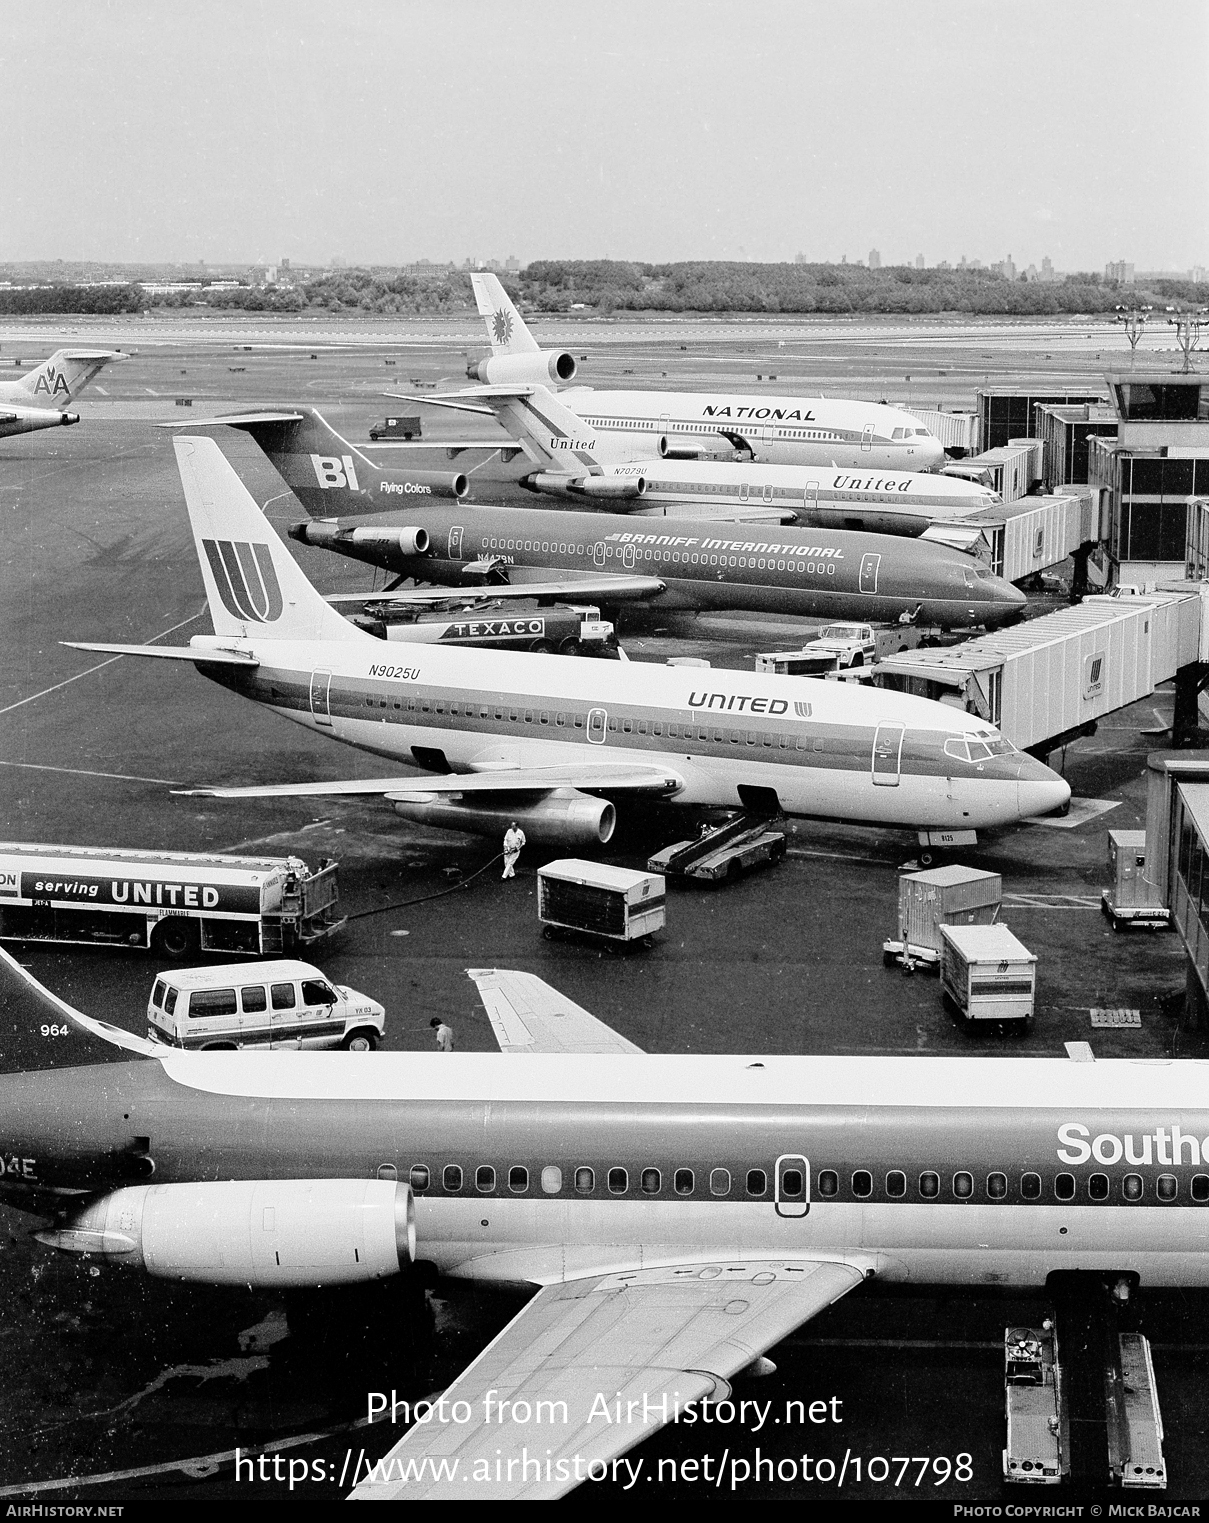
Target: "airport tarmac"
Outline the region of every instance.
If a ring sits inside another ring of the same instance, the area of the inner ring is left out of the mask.
[[[210,343],[182,330],[116,368],[83,397],[79,427],[0,442],[0,633],[9,656],[0,675],[0,833],[4,838],[336,857],[349,927],[313,957],[329,975],[384,1002],[389,1050],[427,1049],[434,1014],[453,1024],[459,1049],[493,1050],[495,1041],[464,969],[492,964],[532,970],[651,1052],[1004,1053],[1063,1057],[1066,1041],[1090,1041],[1099,1057],[1206,1057],[1206,1035],[1180,1021],[1183,957],[1174,935],[1112,934],[1098,907],[1107,878],[1107,830],[1144,823],[1146,755],[1173,702],[1166,691],[1111,718],[1062,760],[1077,799],[1097,801],[1064,821],[1021,826],[988,839],[961,859],[1004,874],[1004,920],[1039,958],[1036,1026],[1023,1038],[964,1031],[942,1007],[936,977],[883,967],[881,942],[895,931],[898,872],[916,851],[909,834],[798,823],[781,866],[719,891],[673,890],[666,929],[649,953],[607,954],[584,942],[541,940],[530,854],[513,883],[499,881],[495,843],[415,827],[372,801],[229,801],[174,797],[171,786],[378,774],[381,762],[319,739],[181,669],[66,650],[59,640],[182,640],[209,627],[168,433],[150,425],[191,394],[197,414],[305,398],[326,410],[357,440],[394,405],[375,395],[395,380],[381,352],[222,348],[252,341],[248,323]],[[289,1337],[278,1297],[142,1279],[53,1254],[28,1240],[28,1219],[0,1207],[0,1365],[0,1491],[78,1478],[39,1495],[44,1502],[289,1496],[284,1481],[236,1481],[230,1450],[305,1439],[281,1454],[341,1466],[347,1448],[375,1457],[391,1445],[390,1429],[353,1430],[371,1389],[417,1398],[443,1387],[512,1314],[515,1296],[441,1284],[427,1301],[403,1284],[292,1307],[297,1330]],[[758,1400],[841,1399],[845,1423],[819,1427],[812,1454],[971,1456],[970,1481],[845,1482],[845,1495],[1002,1499],[1002,1327],[1041,1316],[1046,1297],[881,1292],[866,1286],[773,1351],[779,1373],[749,1388]],[[1209,1342],[1209,1296],[1145,1293],[1135,1311],[1152,1342],[1167,1431],[1168,1501],[1209,1491],[1201,1369]],[[24,946],[20,956],[54,991],[93,1014],[139,1031],[158,962],[133,952]],[[786,626],[734,616],[704,620],[698,641],[653,630],[625,639],[635,660],[690,654],[749,670],[755,652],[789,644]],[[763,1432],[669,1428],[633,1453],[651,1467],[722,1451],[801,1456],[801,1432],[776,1436]],[[81,1061],[76,1037],[45,1038],[1,1022],[0,1065],[5,1071]],[[300,514],[249,439],[234,433],[223,444],[279,528]],[[689,830],[669,811],[626,824],[609,859],[630,867]],[[369,569],[292,544],[304,571],[326,592],[367,587]],[[449,355],[433,343],[397,364],[399,374],[457,385]],[[45,355],[58,339],[42,326],[0,332],[0,357]],[[797,1499],[828,1494],[827,1484],[796,1477],[736,1493]],[[1092,1031],[1089,1011],[1102,1006],[1140,1010],[1141,1028]],[[650,375],[637,341],[609,345],[608,365]],[[666,384],[719,384],[701,359]],[[861,367],[866,353],[837,346],[817,363]],[[693,1498],[696,1482],[655,1479],[666,1497]],[[293,1496],[336,1495],[310,1471]],[[152,1473],[90,1485],[79,1479],[149,1468]]]

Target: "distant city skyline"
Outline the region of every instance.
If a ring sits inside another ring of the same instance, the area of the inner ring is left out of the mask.
[[[70,24],[50,26],[36,8],[7,13],[0,70],[11,149],[0,158],[0,261],[51,259],[160,263],[274,263],[285,253],[302,266],[461,261],[478,257],[720,260],[863,259],[876,246],[884,264],[976,260],[1094,271],[1123,258],[1139,270],[1196,268],[1209,258],[1209,205],[1201,192],[1209,142],[1202,78],[1209,40],[1206,0],[1172,0],[1158,12],[1136,0],[1020,0],[1014,7],[954,6],[946,0],[852,0],[839,8],[823,0],[616,0],[608,7],[577,0],[464,0],[454,7],[435,0],[204,0],[192,7],[114,0],[69,8]]]

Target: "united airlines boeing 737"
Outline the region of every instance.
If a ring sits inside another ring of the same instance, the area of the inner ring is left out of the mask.
[[[170,1279],[275,1289],[385,1280],[419,1260],[454,1278],[533,1286],[533,1297],[440,1399],[391,1409],[385,1394],[368,1412],[408,1429],[368,1430],[352,1483],[357,1498],[527,1500],[560,1497],[679,1414],[731,1398],[731,1381],[764,1366],[763,1354],[865,1280],[1040,1290],[1051,1272],[1076,1269],[1164,1288],[1208,1286],[1209,1118],[1206,1063],[937,1057],[651,1056],[532,975],[508,970],[470,969],[503,1053],[180,1052],[87,1017],[55,997],[0,950],[0,992],[8,1018],[32,1030],[49,1019],[128,1050],[133,1060],[0,1077],[5,1201],[43,1217],[40,1243]]]
[[[221,796],[379,795],[406,817],[495,835],[509,819],[520,819],[530,840],[571,844],[606,842],[615,828],[614,800],[644,795],[702,807],[731,807],[896,826],[922,832],[973,832],[1062,808],[1070,797],[1069,785],[1046,766],[1016,749],[983,720],[930,700],[814,680],[514,653],[382,642],[347,622],[311,586],[212,439],[187,437],[174,442],[215,633],[180,647],[82,643],[75,648],[193,662],[205,676],[318,732],[436,775],[201,790]]]

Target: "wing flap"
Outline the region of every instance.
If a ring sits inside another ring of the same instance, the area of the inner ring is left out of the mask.
[[[384,778],[340,780],[306,783],[245,786],[213,786],[173,790],[183,795],[222,797],[306,797],[347,795],[378,795],[388,798],[412,799],[440,794],[539,793],[569,788],[593,791],[619,791],[664,794],[676,793],[684,782],[672,771],[656,767],[567,765],[551,768],[511,768],[435,776],[415,775]]]
[[[675,1266],[595,1277],[543,1287],[444,1394],[444,1408],[465,1401],[473,1416],[467,1425],[430,1419],[413,1426],[351,1494],[357,1500],[423,1499],[534,1500],[558,1498],[587,1478],[588,1466],[603,1464],[668,1423],[689,1403],[728,1395],[730,1377],[863,1280],[864,1268],[840,1261],[726,1261]],[[521,1423],[513,1403],[521,1403],[530,1420]]]
[[[475,983],[502,1052],[511,1053],[641,1054],[643,1050],[534,975],[514,970],[492,969],[468,969],[468,975]]]

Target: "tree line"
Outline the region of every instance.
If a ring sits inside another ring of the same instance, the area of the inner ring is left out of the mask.
[[[1052,283],[1008,278],[993,270],[890,267],[873,270],[861,265],[814,263],[759,264],[713,261],[652,264],[612,261],[541,261],[502,281],[521,310],[554,313],[586,310],[605,315],[616,313],[891,315],[952,313],[978,315],[1039,316],[1107,313],[1119,304],[1190,305],[1202,300],[1204,288],[1188,281],[1168,280],[1124,286],[1093,273],[1072,274]],[[297,285],[203,289],[150,293],[135,284],[107,286],[57,284],[25,290],[0,289],[0,314],[67,313],[116,314],[155,308],[208,307],[212,309],[294,313],[308,311],[417,315],[474,311],[469,274],[461,270],[420,277],[385,270],[356,268],[332,272]]]

